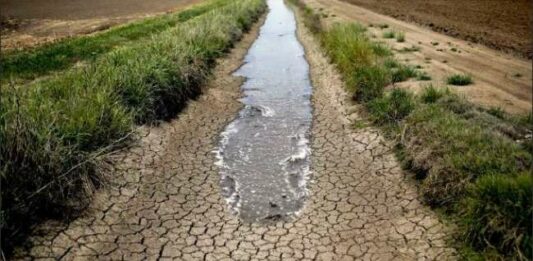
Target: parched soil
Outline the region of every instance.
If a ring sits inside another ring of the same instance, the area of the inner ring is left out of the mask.
[[[531,22],[533,11],[533,3],[529,0],[433,0],[429,1],[425,0],[342,0],[404,21],[418,23],[445,34],[485,45],[498,50],[514,53],[524,57],[533,58]]]
[[[498,107],[515,114],[530,112],[532,107],[533,91],[532,65],[530,60],[503,53],[479,44],[475,44],[443,34],[415,24],[402,21],[389,16],[383,15],[362,7],[338,0],[304,0],[308,5],[314,9],[328,15],[323,20],[327,23],[344,22],[348,21],[360,23],[364,25],[375,25],[368,28],[369,35],[374,37],[373,40],[385,43],[391,47],[400,62],[414,66],[419,66],[421,71],[427,72],[431,77],[431,81],[416,81],[415,79],[397,84],[395,86],[412,90],[416,92],[429,84],[438,87],[447,87],[465,96],[468,100],[485,108]],[[455,86],[447,85],[446,78],[454,74],[467,74],[472,76],[474,84],[466,86]],[[398,42],[394,39],[383,39],[383,32],[391,30],[405,32],[405,42]],[[418,48],[414,51],[402,51],[403,48]],[[376,25],[386,24],[388,28],[382,29]]]
[[[150,1],[138,0],[96,0],[92,1],[74,0],[0,0],[1,46],[3,50],[29,47],[52,41],[66,37],[87,34],[106,29],[112,26],[143,18],[178,10],[195,3],[201,2],[203,0],[154,0]]]
[[[143,127],[140,131],[143,135],[137,145],[114,156],[113,185],[99,192],[89,210],[81,217],[68,224],[49,223],[37,228],[28,245],[17,252],[16,259],[32,257],[51,257],[55,259],[144,260],[172,259],[179,260],[449,260],[456,259],[456,251],[446,244],[451,231],[431,210],[421,204],[415,186],[409,182],[395,158],[392,149],[376,130],[370,127],[353,130],[350,120],[359,116],[348,102],[339,76],[321,53],[318,45],[300,23],[298,34],[306,50],[306,57],[309,62],[314,90],[312,101],[314,109],[311,136],[313,178],[306,206],[295,220],[268,224],[252,224],[241,221],[229,212],[221,193],[219,183],[220,177],[213,150],[225,125],[233,119],[242,105],[238,102],[242,80],[230,75],[238,67],[257,34],[257,26],[216,68],[214,78],[201,96],[190,104],[177,119],[154,127]]]

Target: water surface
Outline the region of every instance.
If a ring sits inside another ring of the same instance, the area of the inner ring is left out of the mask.
[[[232,211],[245,221],[253,222],[262,221],[274,221],[294,216],[303,206],[307,193],[306,187],[309,176],[309,153],[308,138],[312,115],[310,100],[311,90],[308,64],[304,57],[304,51],[296,36],[296,24],[293,12],[284,4],[283,0],[268,0],[269,10],[265,24],[261,27],[259,36],[250,49],[245,59],[245,63],[234,75],[247,77],[242,89],[245,97],[240,100],[245,105],[234,121],[228,125],[222,134],[217,154],[218,160],[217,164],[220,168],[222,193]]]

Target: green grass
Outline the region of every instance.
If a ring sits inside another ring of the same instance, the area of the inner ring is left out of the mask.
[[[469,85],[473,83],[473,80],[471,76],[470,75],[462,74],[456,74],[449,76],[447,79],[447,84],[451,85],[460,86],[464,86]]]
[[[527,138],[529,131],[533,125],[529,121],[520,120],[501,111],[478,109],[446,89],[439,89],[429,86],[420,95],[420,103],[400,126],[406,126],[403,140],[401,144],[404,164],[415,171],[422,184],[421,189],[427,204],[446,209],[460,225],[463,242],[486,258],[491,259],[530,259],[531,227],[531,179],[520,173],[528,173],[532,167],[531,149],[526,145],[531,143],[531,137]],[[515,141],[525,138],[526,142],[522,144]]]
[[[401,65],[398,61],[392,58],[388,58],[383,61],[383,66],[384,66],[389,69],[399,68]]]
[[[322,33],[320,37],[322,45],[337,67],[345,77],[348,88],[353,92],[356,99],[365,102],[382,96],[384,87],[391,82],[391,73],[389,69],[379,63],[380,60],[383,60],[390,55],[390,51],[384,51],[385,46],[371,42],[368,37],[364,34],[365,28],[358,24],[337,24],[327,31]]]
[[[397,42],[405,42],[405,33],[403,32],[397,32],[395,36]]]
[[[366,29],[362,26],[358,24],[338,24],[332,26],[329,30],[322,33],[320,37],[322,45],[337,67],[345,77],[348,88],[354,93],[354,97],[359,101],[366,102],[382,96],[385,86],[391,83],[404,81],[416,75],[415,69],[411,66],[403,65],[391,58],[392,53],[388,47],[383,44],[372,42],[365,34]]]
[[[391,70],[392,74],[391,77],[393,78],[391,79],[393,83],[402,82],[407,80],[410,78],[416,77],[418,73],[414,67],[409,65],[400,65],[399,67]]]
[[[386,39],[390,39],[395,38],[396,34],[394,31],[388,30],[390,31],[387,31],[383,32],[382,37]]]
[[[488,113],[498,118],[503,119],[505,116],[505,112],[502,108],[498,107],[492,107],[488,109],[487,112]]]
[[[303,19],[304,17],[303,22],[308,29],[313,33],[316,34],[321,32],[323,27],[322,26],[320,15],[318,12],[316,12],[311,8],[306,5],[302,2],[298,0],[286,0],[289,2],[297,6],[302,10],[304,14]]]
[[[531,235],[532,227],[531,217],[533,216],[533,208],[530,206],[533,199],[532,193],[533,183],[532,174],[528,171],[520,173],[510,173],[507,175],[487,175],[478,179],[463,204],[465,210],[464,225],[467,229],[465,233],[466,238],[472,245],[475,249],[482,249],[486,256],[494,258],[499,258],[499,253],[515,253],[514,259],[526,259],[533,257],[531,245],[533,244]],[[492,245],[487,247],[487,242]],[[508,255],[508,258],[514,258]]]
[[[376,123],[384,125],[385,124],[395,123],[396,124],[398,123],[411,113],[414,108],[415,104],[414,96],[410,92],[400,89],[395,88],[389,93],[383,97],[372,100],[368,105],[368,109]]]
[[[3,54],[2,61],[3,70],[1,78],[2,82],[15,81],[22,79],[31,79],[48,74],[52,72],[69,68],[77,62],[84,61],[91,61],[115,48],[138,40],[145,39],[162,32],[174,26],[179,23],[184,22],[216,8],[222,7],[230,2],[229,0],[215,0],[180,12],[147,19],[111,29],[97,34],[93,36],[85,36],[73,38],[69,38],[37,47],[17,51],[13,51]]]
[[[417,72],[416,79],[419,81],[429,81],[433,78],[430,75],[425,72]]]
[[[88,188],[98,184],[101,178],[95,157],[124,144],[135,123],[149,123],[174,116],[185,104],[187,100],[199,92],[201,84],[205,82],[217,58],[222,56],[242,35],[266,8],[263,0],[239,0],[215,9],[154,36],[148,40],[134,43],[115,49],[84,68],[73,68],[65,72],[43,80],[34,82],[30,86],[11,87],[2,85],[0,108],[0,167],[1,183],[10,185],[2,187],[2,217],[3,247],[8,248],[17,242],[37,217],[63,214],[87,201]]]
[[[427,103],[427,104],[436,102],[440,99],[446,95],[450,93],[449,89],[439,89],[430,84],[431,85],[426,86],[423,91],[420,95],[420,99],[423,103]]]
[[[403,146],[409,155],[412,168],[425,173],[422,178],[422,191],[428,204],[435,206],[448,207],[459,202],[466,194],[470,183],[480,177],[486,175],[505,175],[509,173],[516,173],[527,170],[531,165],[531,155],[522,149],[515,143],[461,117],[437,104],[420,105],[406,120],[405,124],[410,127],[405,131]]]
[[[532,260],[531,248],[532,191],[533,186],[530,172],[533,166],[533,141],[529,131],[533,128],[533,114],[513,116],[496,109],[481,109],[448,90],[429,85],[418,95],[396,88],[386,92],[384,88],[392,81],[405,79],[414,74],[422,80],[430,78],[410,67],[401,64],[390,55],[379,55],[374,52],[374,43],[364,36],[361,29],[350,24],[336,24],[316,34],[329,58],[336,65],[345,81],[348,91],[367,108],[372,122],[383,127],[388,136],[397,140],[398,156],[404,166],[413,172],[420,183],[420,190],[426,203],[437,208],[457,222],[459,235],[458,239],[464,244],[459,248],[464,259],[479,260]],[[452,83],[472,83],[471,77],[458,76]],[[392,38],[390,32],[385,32],[384,37]],[[437,42],[431,42],[436,47]]]

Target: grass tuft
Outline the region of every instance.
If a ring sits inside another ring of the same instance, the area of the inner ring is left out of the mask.
[[[396,33],[394,31],[391,30],[383,32],[382,37],[386,39],[390,39],[395,38]]]
[[[505,117],[505,113],[503,109],[499,107],[492,107],[488,109],[487,112],[488,113],[491,115],[500,119],[504,119]]]
[[[383,97],[372,100],[368,105],[369,111],[373,117],[375,122],[381,125],[390,124],[397,124],[407,116],[411,113],[415,106],[415,102],[412,94],[406,90],[400,89],[395,88],[388,94]]]
[[[429,81],[433,78],[426,72],[417,72],[416,79],[419,81]]]
[[[472,77],[470,75],[462,74],[456,74],[449,76],[447,79],[447,83],[450,85],[460,86],[464,86],[469,85],[473,83]]]
[[[405,42],[405,33],[403,32],[397,32],[395,36],[396,40],[396,41],[400,43]]]
[[[420,100],[424,103],[435,103],[441,98],[449,94],[449,89],[439,89],[430,84],[431,85],[426,86],[420,95]]]
[[[390,75],[389,71],[384,68],[380,66],[368,66],[366,67],[359,68],[357,73],[350,76],[347,80],[348,85],[353,87],[354,96],[357,101],[364,102],[368,102],[374,99],[382,96],[384,91],[384,87],[391,82]]]
[[[408,79],[417,76],[417,72],[415,68],[413,66],[407,65],[399,65],[398,67],[391,70],[392,72],[392,82],[394,83],[406,81]]]

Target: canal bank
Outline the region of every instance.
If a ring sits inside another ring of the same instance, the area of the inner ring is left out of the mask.
[[[212,80],[198,99],[191,102],[178,118],[154,127],[144,126],[140,131],[142,139],[134,147],[113,155],[111,173],[115,178],[112,185],[97,192],[94,202],[81,217],[67,224],[49,223],[36,229],[30,245],[18,254],[19,259],[26,257],[48,257],[65,260],[80,259],[94,259],[156,260],[160,259],[195,260],[392,260],[453,260],[456,252],[446,244],[449,229],[427,208],[420,204],[414,185],[408,182],[390,150],[377,131],[367,128],[355,130],[351,128],[347,117],[349,109],[339,76],[320,51],[317,44],[299,21],[296,34],[305,51],[313,87],[311,101],[313,110],[309,139],[311,153],[310,168],[314,176],[307,184],[309,193],[301,212],[293,218],[276,222],[244,222],[230,211],[220,185],[220,169],[214,164],[219,160],[212,152],[220,143],[220,134],[235,118],[244,107],[239,101],[244,78],[231,76],[244,60],[246,54],[258,35],[260,23],[227,57],[219,61]]]

